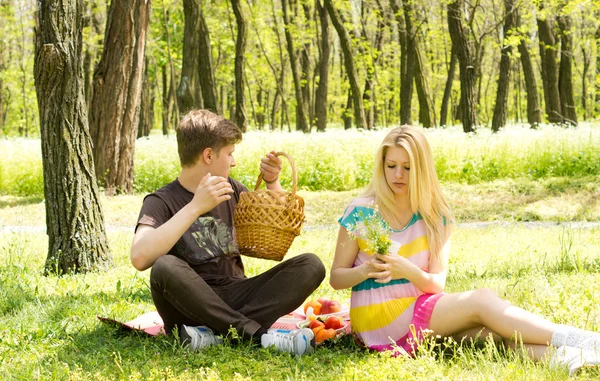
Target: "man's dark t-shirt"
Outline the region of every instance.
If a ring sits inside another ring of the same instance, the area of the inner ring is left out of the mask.
[[[233,223],[234,210],[241,192],[248,191],[243,184],[229,177],[228,180],[234,191],[230,200],[223,202],[208,212],[199,217],[182,236],[168,253],[184,260],[209,284],[217,285],[232,278],[245,278],[244,269],[235,238]],[[193,199],[194,194],[185,189],[177,179],[145,197],[138,220],[138,224],[144,224],[157,228],[166,222]]]

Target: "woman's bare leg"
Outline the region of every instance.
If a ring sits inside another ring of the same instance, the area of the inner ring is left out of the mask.
[[[514,339],[510,340],[502,337],[496,333],[484,327],[475,327],[452,335],[453,339],[458,342],[469,342],[473,340],[486,340],[491,335],[493,341],[497,344],[503,344],[512,350],[517,351],[531,359],[537,361],[544,359],[546,359],[548,347],[547,345],[529,344],[521,343]]]
[[[557,325],[541,317],[514,306],[499,297],[492,289],[482,289],[466,292],[444,295],[437,301],[430,320],[429,329],[442,336],[451,336],[470,329],[481,327],[485,327],[506,339],[513,341],[516,336],[525,344],[535,344],[548,346]]]

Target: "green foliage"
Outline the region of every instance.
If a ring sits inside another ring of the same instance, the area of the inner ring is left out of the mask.
[[[484,129],[473,135],[466,135],[458,128],[425,130],[433,150],[438,175],[441,181],[473,184],[504,179],[544,179],[558,177],[581,178],[600,175],[600,128],[596,125],[583,125],[575,130],[549,126],[536,130],[520,127],[508,128],[495,135]],[[275,132],[248,132],[235,152],[237,165],[231,175],[250,188],[256,183],[260,159],[271,150],[288,152],[293,158],[298,170],[298,189],[342,191],[363,188],[371,179],[374,153],[387,131],[347,131],[332,129],[325,133],[308,134]],[[43,195],[43,175],[39,140],[7,139],[0,141],[0,194],[24,196]],[[137,141],[135,164],[135,192],[150,192],[175,179],[180,171],[175,138],[154,135]],[[291,190],[291,168],[284,158],[282,186]]]

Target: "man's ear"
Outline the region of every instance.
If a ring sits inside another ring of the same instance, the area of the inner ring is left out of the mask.
[[[211,164],[212,160],[214,157],[215,152],[214,151],[212,148],[208,147],[202,153],[202,160],[207,164]]]

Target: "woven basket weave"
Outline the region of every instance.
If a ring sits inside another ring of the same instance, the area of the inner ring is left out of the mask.
[[[240,254],[252,257],[281,261],[289,249],[295,237],[299,235],[304,219],[304,200],[296,194],[297,186],[297,174],[295,165],[291,157],[283,152],[277,152],[276,156],[284,156],[291,162],[293,178],[292,192],[268,190],[258,190],[263,180],[262,174],[259,175],[253,192],[242,192],[234,214],[234,225]]]

